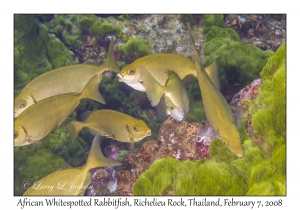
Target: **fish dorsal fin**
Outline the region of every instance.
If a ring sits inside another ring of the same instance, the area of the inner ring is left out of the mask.
[[[171,114],[169,113],[168,113],[165,102],[164,101],[163,99],[164,95],[160,100],[159,104],[155,107],[156,113],[159,120],[163,121]]]
[[[92,112],[93,111],[86,111],[82,113],[80,117],[81,119],[81,121],[86,121],[86,120],[90,115]]]
[[[79,193],[78,195],[83,196],[87,188],[92,182],[92,180],[90,172],[87,172],[86,175],[86,177],[83,183]]]
[[[97,101],[101,103],[106,104],[105,100],[99,92],[98,87],[100,81],[101,83],[102,77],[102,75],[98,76],[99,75],[94,75],[89,81],[85,87],[82,91],[81,94],[81,98],[89,98],[93,100]]]
[[[158,104],[164,92],[163,91],[163,86],[160,85],[147,70],[142,66],[138,65],[139,70],[141,71],[142,77],[142,81],[144,86],[146,90],[146,93],[148,98],[151,103],[151,106],[154,107]]]
[[[198,51],[195,46],[195,42],[193,37],[192,34],[189,22],[188,25],[187,23],[190,39],[192,40],[192,44],[194,52],[192,56],[194,61],[196,61],[200,58],[198,57],[200,54],[200,50],[202,49],[198,49]]]
[[[65,162],[63,162],[60,169],[63,170],[71,168],[73,168],[69,163]]]
[[[217,88],[219,91],[220,89],[220,84],[218,72],[218,63],[216,59],[212,64],[206,67],[205,70],[207,74],[213,83]]]
[[[194,38],[193,38],[189,22],[188,25],[187,23],[190,39],[192,40],[193,52],[192,57],[194,61],[196,66],[198,65],[201,72],[202,71],[204,70],[203,65],[199,56],[200,55],[200,51],[201,49],[196,50],[198,49],[196,48]]]
[[[86,62],[82,64],[89,65],[98,67],[102,66],[98,63],[94,62]]]
[[[107,57],[105,61],[101,67],[102,71],[103,72],[109,70],[113,71],[117,73],[121,72],[120,71],[120,69],[115,58],[114,53],[114,37],[111,37],[111,39],[110,43]]]
[[[88,130],[90,134],[94,136],[98,134],[99,133],[101,136],[101,132],[97,132],[96,130],[88,127]]]
[[[100,137],[98,133],[94,138],[93,141],[87,161],[86,166],[86,167],[91,168],[102,167],[111,166],[115,166],[122,165],[122,163],[119,163],[119,162],[112,159],[106,158],[103,154],[100,147]]]

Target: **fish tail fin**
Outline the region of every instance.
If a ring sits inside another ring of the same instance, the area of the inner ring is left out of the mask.
[[[67,130],[70,135],[72,142],[74,143],[75,140],[80,130],[84,127],[85,127],[85,124],[82,122],[76,121],[72,121],[70,122],[65,126]]]
[[[98,76],[99,75],[94,75],[89,81],[83,90],[81,94],[82,96],[82,98],[89,98],[93,100],[97,101],[103,104],[106,104],[105,100],[99,92],[98,88],[98,84],[100,83],[102,79],[102,75]]]
[[[151,103],[152,108],[153,107],[157,106],[160,100],[164,93],[163,88],[153,77],[144,67],[139,65],[138,67],[142,74],[143,81],[142,81],[144,86],[146,90],[146,93],[148,98]]]
[[[103,167],[112,166],[116,166],[121,165],[123,164],[119,162],[109,158],[106,158],[103,154],[101,150],[100,143],[100,137],[98,133],[94,138],[91,147],[90,151],[86,164],[88,168]]]
[[[207,74],[213,83],[217,88],[219,91],[220,89],[220,83],[218,73],[218,62],[216,59],[212,64],[206,67],[205,70]]]
[[[120,67],[119,67],[115,58],[114,51],[114,37],[111,37],[111,39],[109,47],[108,54],[104,63],[103,64],[101,69],[105,71],[109,70],[114,72],[119,73],[120,71]]]

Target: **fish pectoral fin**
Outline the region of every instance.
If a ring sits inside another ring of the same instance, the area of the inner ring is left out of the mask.
[[[35,143],[34,142],[34,141],[30,139],[30,137],[28,137],[27,139],[26,137],[26,142],[27,142],[31,144]]]
[[[135,149],[135,147],[134,143],[130,143],[129,151],[130,150],[132,153]]]
[[[159,104],[155,107],[156,113],[159,120],[164,121],[170,114],[167,109],[166,106],[165,101],[164,103],[163,96],[160,100]]]
[[[146,93],[148,98],[151,103],[151,106],[154,107],[158,104],[164,92],[164,89],[144,67],[139,65],[138,67],[142,75],[142,83],[144,86],[146,90]]]
[[[28,143],[35,146],[41,145],[43,143],[40,141],[34,141],[29,138],[27,138],[26,141]]]
[[[82,187],[78,195],[83,196],[87,188],[92,182],[91,176],[90,172],[87,172],[86,175],[86,177],[82,185]]]
[[[128,124],[127,123],[126,128],[127,132],[131,143],[134,143],[135,142],[133,137],[130,133]]]
[[[90,134],[95,136],[95,134],[96,136],[98,132],[96,131],[98,130],[93,129],[88,127],[88,130]],[[100,132],[100,134],[101,134],[101,133]]]

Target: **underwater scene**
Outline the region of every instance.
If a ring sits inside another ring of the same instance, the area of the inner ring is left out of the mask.
[[[28,195],[135,196],[202,196],[252,196],[259,195],[286,196],[286,14],[179,14],[142,14],[105,15],[94,14],[66,14],[14,14],[14,196]]]

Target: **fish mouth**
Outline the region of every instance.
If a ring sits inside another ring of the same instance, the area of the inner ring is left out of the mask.
[[[151,131],[146,134],[147,136],[151,136]]]
[[[22,143],[18,143],[18,145],[15,140],[14,142],[14,146],[17,146],[18,147],[24,144],[25,143],[25,139]]]
[[[122,82],[124,77],[124,76],[118,73],[117,75],[119,83],[120,82]]]

